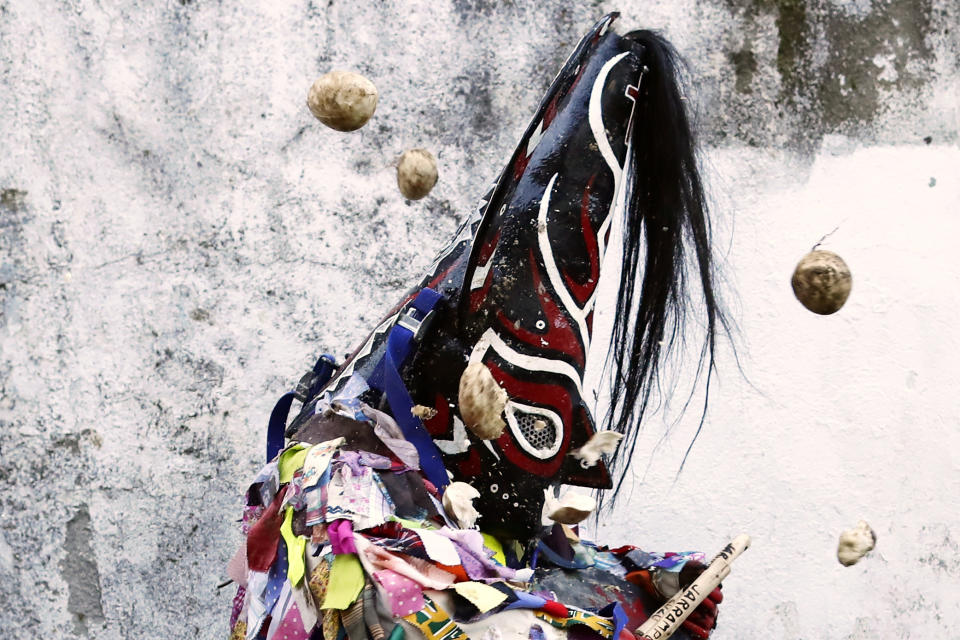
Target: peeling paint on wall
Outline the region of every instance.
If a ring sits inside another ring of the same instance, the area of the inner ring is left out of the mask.
[[[886,0],[858,7],[853,3],[813,2],[806,0],[726,0],[727,7],[742,29],[730,38],[726,54],[732,71],[732,89],[720,88],[720,93],[733,99],[730,109],[738,115],[735,119],[709,117],[708,138],[720,141],[733,136],[750,144],[766,144],[783,134],[786,142],[801,150],[815,150],[824,135],[876,135],[876,123],[885,117],[896,121],[903,118],[897,112],[907,106],[914,110],[922,110],[930,85],[936,83],[960,55],[960,44],[951,30],[957,19],[958,7],[933,0]]]

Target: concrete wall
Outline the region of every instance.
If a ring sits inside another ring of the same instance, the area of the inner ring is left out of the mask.
[[[717,233],[743,373],[725,348],[707,422],[678,480],[675,472],[698,423],[695,409],[677,418],[689,381],[682,368],[672,406],[649,422],[630,493],[598,535],[604,542],[635,542],[652,549],[716,548],[740,530],[753,534],[754,544],[727,581],[717,638],[951,637],[960,624],[960,521],[954,496],[960,494],[958,330],[960,167],[958,102],[960,9],[953,0],[826,1],[780,0],[565,2],[504,1],[223,3],[206,0],[135,2],[0,0],[0,564],[0,635],[6,637],[224,638],[232,587],[216,592],[236,543],[241,492],[263,456],[263,431],[272,403],[324,349],[346,353],[427,264],[510,153],[539,97],[581,33],[606,10],[621,9],[623,25],[662,27],[689,59],[717,217]],[[378,85],[381,97],[375,120],[356,134],[337,134],[314,121],[303,104],[310,82],[331,67],[359,69]],[[815,317],[794,300],[788,284],[794,264],[820,237],[839,226],[823,246],[844,256],[854,273],[853,295],[837,316]],[[427,200],[408,204],[396,190],[390,162],[411,145],[430,148],[440,160],[441,181]],[[850,569],[834,558],[837,534],[866,518],[879,534],[877,551]]]

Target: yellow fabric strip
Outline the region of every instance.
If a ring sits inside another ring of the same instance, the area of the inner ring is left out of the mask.
[[[494,552],[493,558],[499,563],[504,566],[506,565],[506,560],[502,545],[494,536],[481,532],[484,542],[484,546]]]
[[[228,640],[245,640],[246,636],[246,620],[238,619],[234,627]]]
[[[304,557],[307,539],[301,536],[295,535],[292,530],[292,522],[294,510],[292,506],[286,508],[284,519],[280,528],[280,532],[287,547],[288,563],[287,576],[291,586],[297,586],[304,576],[305,572],[305,564]]]
[[[455,583],[454,588],[457,593],[469,601],[482,613],[489,611],[502,603],[507,598],[507,594],[495,588],[483,583],[470,581]]]
[[[301,444],[297,444],[289,447],[280,454],[278,461],[278,466],[279,480],[281,484],[287,483],[291,481],[295,472],[302,467],[308,451],[307,445]]]
[[[323,609],[332,609],[345,610],[356,600],[361,593],[364,585],[364,573],[359,560],[355,554],[338,554],[334,558],[330,571],[330,578],[327,587],[325,599],[322,606]]]

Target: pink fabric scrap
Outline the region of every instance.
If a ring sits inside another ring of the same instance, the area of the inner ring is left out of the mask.
[[[421,586],[412,580],[389,569],[385,569],[374,573],[375,578],[387,593],[390,603],[391,612],[394,617],[402,617],[424,609],[425,603]]]
[[[308,640],[311,633],[305,630],[298,606],[293,602],[272,637],[272,640]]]

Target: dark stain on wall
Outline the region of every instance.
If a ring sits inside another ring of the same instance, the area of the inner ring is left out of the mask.
[[[68,611],[72,614],[74,622],[74,633],[78,635],[88,635],[88,623],[98,624],[104,621],[101,597],[100,575],[92,543],[93,533],[89,511],[86,504],[81,504],[74,516],[67,522],[64,544],[65,554],[59,565],[62,576],[68,587]]]
[[[786,131],[787,141],[801,148],[815,147],[825,134],[859,135],[870,132],[872,125],[894,105],[921,107],[924,86],[936,79],[937,53],[932,43],[949,41],[950,13],[939,0],[877,0],[867,10],[843,9],[828,1],[786,0],[723,0],[728,11],[743,27],[732,32],[725,43],[730,69],[716,88],[720,96],[710,96],[723,106],[708,117],[707,138],[716,143],[729,137],[757,144],[771,144]],[[769,42],[771,17],[775,26],[776,42]]]
[[[882,112],[881,91],[885,89],[908,91],[920,89],[931,73],[932,53],[925,40],[930,30],[930,0],[892,0],[863,16],[844,14],[829,4],[810,14],[803,0],[780,0],[778,20],[779,41],[777,68],[782,80],[781,101],[798,109],[803,120],[816,120],[824,132],[841,131],[860,124],[868,124]],[[826,48],[825,59],[819,64],[814,54],[817,47]]]
[[[824,125],[830,129],[843,129],[847,122],[869,122],[883,111],[882,90],[889,89],[910,93],[919,91],[932,76],[933,54],[926,42],[926,36],[931,33],[930,13],[932,8],[929,0],[897,0],[859,20],[843,16],[831,16],[823,26],[827,40],[835,44],[813,90],[821,105]]]
[[[801,92],[804,77],[810,73],[810,68],[807,66],[810,58],[810,46],[811,37],[806,9],[806,3],[802,0],[781,0],[777,2],[760,3],[774,6],[778,13],[776,21],[779,43],[778,41],[776,67],[781,79],[783,90],[781,95],[789,97]]]
[[[754,75],[757,71],[757,61],[753,51],[748,48],[744,48],[729,54],[729,58],[734,68],[736,81],[735,84],[735,90],[739,93],[752,93],[751,85]]]
[[[26,192],[15,188],[5,188],[0,191],[0,211],[7,213],[15,213],[23,208]]]
[[[0,262],[0,303],[11,296],[9,290],[15,283],[24,279],[27,271],[27,261],[24,236],[24,229],[33,219],[26,200],[27,191],[11,187],[0,189],[0,254],[3,258]],[[2,304],[0,304],[0,327],[6,325],[6,313]]]

